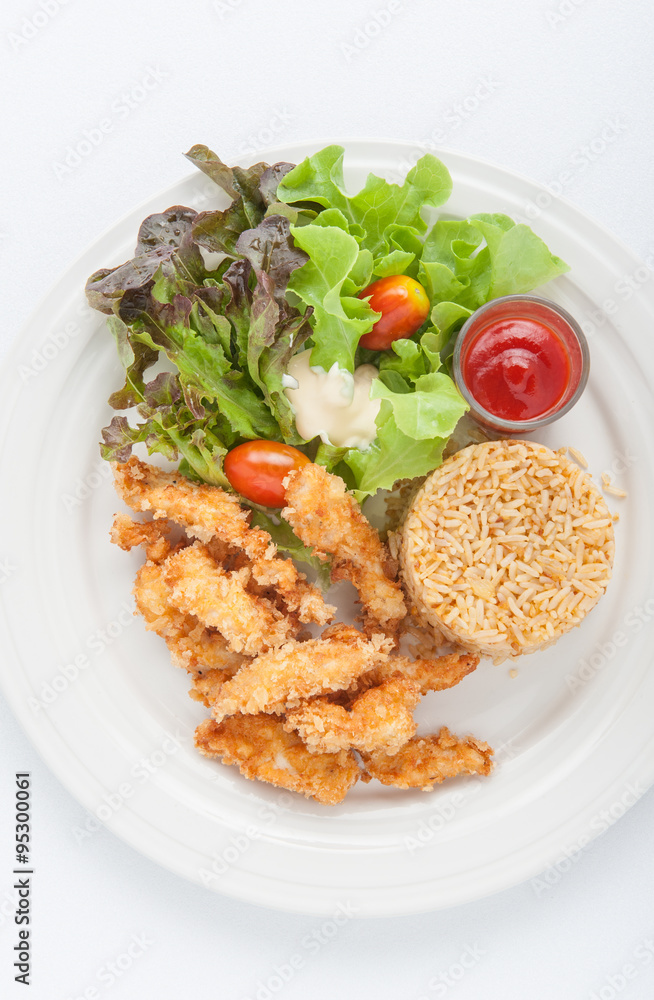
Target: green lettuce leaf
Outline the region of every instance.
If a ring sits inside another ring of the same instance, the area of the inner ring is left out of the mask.
[[[242,200],[240,198],[223,211],[207,211],[198,215],[193,228],[193,236],[198,245],[214,253],[223,253],[230,257],[236,257],[236,243],[243,230],[248,228],[250,223],[243,208]]]
[[[385,234],[389,226],[411,226],[422,232],[427,228],[421,213],[424,206],[437,207],[443,204],[450,195],[452,186],[451,178],[444,164],[431,154],[424,155],[409,172],[401,186],[370,174],[363,189],[353,196],[346,194],[343,173],[344,148],[332,145],[307,158],[286,175],[278,187],[277,196],[280,201],[292,204],[306,202],[315,203],[329,209],[338,209],[349,222],[357,224],[364,231],[359,245],[375,254],[388,247]]]
[[[400,431],[391,413],[379,427],[378,436],[367,450],[349,449],[343,459],[355,476],[354,495],[360,503],[379,489],[391,489],[397,480],[425,475],[441,464],[446,439],[433,437],[425,440],[416,440]]]
[[[439,220],[429,229],[423,213],[444,204],[452,187],[447,168],[432,155],[423,156],[399,185],[370,174],[361,190],[351,195],[344,186],[342,146],[328,146],[296,166],[286,163],[228,167],[208,146],[196,145],[186,156],[224,191],[231,201],[226,210],[198,213],[181,205],[147,217],[141,225],[133,258],[118,267],[96,271],[86,283],[89,303],[106,315],[125,374],[123,386],[109,400],[117,411],[136,407],[137,423],[117,415],[103,432],[102,454],[112,460],[125,460],[136,443],[179,463],[181,472],[229,488],[221,466],[226,450],[252,437],[288,441],[313,456],[317,445],[300,440],[284,389],[284,376],[294,352],[310,346],[312,363],[328,370],[335,364],[352,372],[358,363],[370,362],[380,370],[370,394],[381,401],[375,441],[364,451],[320,445],[314,459],[341,476],[360,499],[401,479],[425,474],[441,462],[443,448],[466,407],[446,371],[458,329],[477,307],[497,296],[530,292],[568,269],[529,228],[500,213],[475,215],[465,220]],[[382,353],[357,346],[379,316],[359,294],[376,278],[405,273],[423,283],[431,302],[429,325]],[[281,538],[288,527],[268,518],[283,550],[297,558],[312,559],[296,538]],[[173,369],[147,382],[146,371],[162,356]],[[208,272],[200,249],[222,254],[222,260]]]
[[[381,378],[373,382],[371,389],[371,398],[385,399],[392,408],[393,418],[398,429],[408,437],[418,441],[449,437],[461,416],[465,413],[468,407],[452,380],[444,372],[435,372],[419,376],[414,384],[414,391],[393,391]]]
[[[313,350],[311,360],[313,365],[321,365],[327,372],[334,364],[354,372],[356,350],[360,337],[371,329],[378,316],[364,300],[341,294],[346,279],[359,260],[359,246],[355,238],[341,228],[310,224],[302,227],[290,227],[294,240],[309,256],[309,261],[291,275],[288,286],[302,301],[313,308],[312,325]]]
[[[473,310],[493,298],[509,294],[522,294],[542,285],[568,270],[568,266],[559,258],[552,254],[542,240],[525,224],[516,225],[508,216],[500,214],[480,214],[463,221],[440,220],[436,223],[425,238],[419,274],[433,304],[448,301]]]
[[[200,419],[187,407],[179,380],[173,373],[162,373],[144,388],[138,410],[142,422],[132,427],[125,416],[115,416],[102,433],[101,455],[108,461],[127,461],[135,444],[144,442],[149,454],[160,454],[170,461],[185,461],[184,473],[214,485],[230,487],[222,470],[223,458],[232,442],[232,435],[227,424],[217,425],[209,414]],[[226,433],[226,444],[220,437]]]
[[[263,178],[268,192],[270,185],[270,169],[267,163],[259,162],[248,168],[235,167],[229,168],[206,145],[196,144],[184,155],[224,190],[233,201],[233,204],[239,204],[246,221],[244,228],[254,227],[260,222],[264,215],[267,203],[261,189]]]
[[[238,434],[245,438],[271,437],[277,433],[277,424],[263,401],[258,395],[248,373],[233,369],[220,343],[211,343],[197,331],[196,306],[183,296],[175,295],[171,303],[161,302],[150,296],[140,320],[133,324],[132,338],[154,349],[161,350],[177,369],[187,404],[194,412],[199,413],[204,402],[214,403]]]
[[[324,562],[313,555],[313,550],[305,546],[295,534],[287,522],[259,508],[254,508],[252,513],[251,524],[262,528],[268,532],[280,552],[303,564],[311,569],[318,585],[324,590],[328,589],[331,582],[330,578],[331,566],[330,561]]]
[[[243,232],[257,227],[268,213],[269,207],[277,202],[277,187],[286,174],[293,169],[293,164],[280,162],[271,166],[262,162],[255,164],[251,168],[228,167],[206,145],[194,145],[185,156],[216,183],[233,200],[226,210],[199,213],[193,224],[193,237],[198,244],[208,250],[234,256],[238,239]]]
[[[468,407],[450,377],[440,370],[439,337],[428,329],[418,340],[401,339],[394,342],[391,351],[386,352],[380,363],[380,376],[371,385],[371,397],[383,400],[377,419],[378,437],[366,451],[350,449],[344,454],[327,455],[325,464],[345,463],[354,475],[354,487],[359,500],[381,488],[390,490],[396,480],[423,475],[440,464],[444,446]]]
[[[143,375],[158,359],[158,351],[144,344],[131,341],[129,327],[119,317],[111,315],[107,321],[107,325],[115,340],[119,359],[125,370],[125,382],[123,388],[111,394],[109,402],[113,409],[128,409],[138,404],[143,398],[145,387]]]
[[[376,259],[375,258],[373,270],[376,277],[384,277],[406,273],[409,267],[415,259],[415,254],[396,249]]]
[[[296,432],[293,412],[284,390],[283,377],[292,356],[304,343],[312,333],[307,317],[287,307],[284,300],[280,303],[275,296],[275,287],[268,273],[261,271],[252,297],[247,350],[247,363],[250,376],[262,391],[264,399],[280,429],[286,443],[297,444],[303,441]]]
[[[304,265],[309,258],[291,239],[291,230],[288,220],[282,216],[270,216],[263,219],[256,228],[249,229],[241,233],[236,244],[237,254],[249,261],[256,275],[262,272],[266,273],[271,283],[271,293],[282,306],[286,305],[285,294],[289,279],[294,270]]]
[[[147,217],[140,227],[134,258],[122,265],[111,269],[100,269],[90,276],[86,284],[86,298],[93,308],[107,315],[116,314],[127,324],[140,311],[142,298],[147,297],[154,284],[156,274],[164,274],[172,281],[194,285],[201,283],[207,275],[199,249],[193,238],[192,227],[197,215],[194,210],[180,206],[173,206],[164,212]]]

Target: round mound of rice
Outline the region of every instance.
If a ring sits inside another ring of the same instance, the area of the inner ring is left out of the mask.
[[[565,449],[556,452],[533,442],[505,440],[473,445],[455,454],[428,478],[410,506],[395,544],[405,585],[419,618],[465,649],[492,657],[496,661],[544,648],[579,623],[604,593],[611,575],[614,547],[613,518],[589,475],[564,456]]]

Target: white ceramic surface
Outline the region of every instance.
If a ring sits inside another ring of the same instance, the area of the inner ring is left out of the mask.
[[[629,498],[609,502],[620,513],[614,578],[598,610],[553,649],[518,662],[518,677],[510,678],[508,666],[485,663],[456,689],[426,697],[418,712],[425,731],[445,723],[458,733],[471,732],[498,748],[498,765],[490,779],[458,779],[430,793],[393,791],[374,784],[357,786],[340,807],[329,809],[244,779],[233,769],[202,759],[192,747],[192,731],[207,712],[187,697],[185,676],[171,667],[165,646],[131,617],[131,585],[139,558],[112,548],[107,537],[111,516],[118,505],[97,448],[98,429],[111,417],[105,399],[121,378],[114,347],[101,318],[84,306],[83,283],[93,269],[119,263],[130,255],[139,223],[146,214],[179,202],[205,210],[220,202],[209,180],[197,174],[156,197],[104,235],[67,273],[36,311],[5,364],[2,376],[1,467],[21,470],[21,489],[2,491],[2,519],[16,528],[5,554],[20,567],[5,594],[1,625],[6,654],[0,664],[2,687],[31,738],[54,772],[80,801],[137,849],[183,876],[244,900],[299,912],[332,913],[337,903],[350,902],[361,915],[397,914],[449,906],[507,887],[543,870],[616,820],[654,780],[654,749],[650,721],[654,684],[651,662],[654,591],[650,513],[654,366],[646,345],[654,316],[654,297],[647,287],[618,301],[610,316],[601,309],[608,292],[640,265],[615,239],[563,200],[552,200],[532,221],[536,184],[458,153],[442,155],[454,178],[454,193],[445,210],[451,216],[498,210],[527,221],[572,268],[544,291],[579,318],[591,343],[592,369],[586,394],[573,411],[539,437],[552,448],[571,443],[584,452],[596,477],[606,469]],[[358,186],[368,170],[396,178],[414,157],[407,143],[347,141],[347,182]],[[323,144],[313,143],[274,149],[265,158],[298,160]]]

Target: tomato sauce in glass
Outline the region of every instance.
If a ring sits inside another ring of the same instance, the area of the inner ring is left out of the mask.
[[[467,346],[461,364],[463,378],[472,396],[488,412],[504,420],[528,420],[536,418],[552,410],[562,398],[570,382],[571,372],[570,358],[565,346],[555,331],[537,319],[516,315],[491,321],[480,329]]]

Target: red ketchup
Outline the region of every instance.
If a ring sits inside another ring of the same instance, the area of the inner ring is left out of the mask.
[[[464,381],[477,403],[491,414],[504,420],[518,421],[535,419],[555,409],[563,398],[570,383],[571,367],[568,351],[556,332],[538,319],[516,315],[491,320],[472,337],[461,358],[461,369]]]

